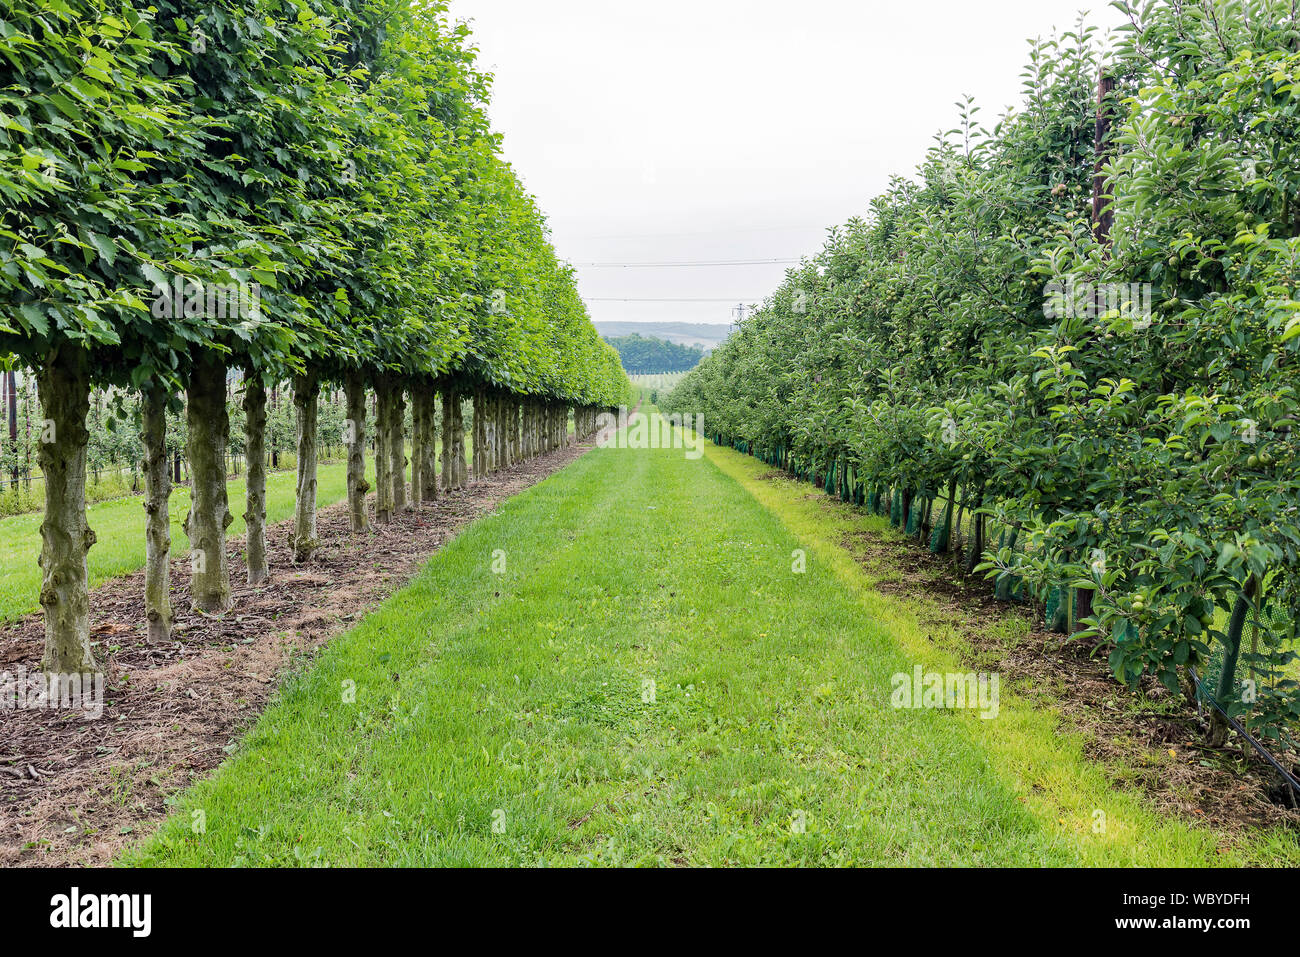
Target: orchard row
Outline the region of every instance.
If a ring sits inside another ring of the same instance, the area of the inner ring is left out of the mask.
[[[1293,4],[1268,0],[1155,0],[1116,3],[1130,22],[1107,47],[1087,25],[1032,47],[1021,107],[985,130],[973,105],[963,104],[959,127],[931,150],[914,179],[897,179],[863,217],[834,230],[819,257],[793,270],[767,302],[661,404],[670,412],[702,412],[714,437],[789,468],[846,498],[888,513],[937,553],[953,550],[955,528],[971,523],[965,567],[994,577],[1000,596],[1039,603],[1049,628],[1098,640],[1116,677],[1135,686],[1145,675],[1206,704],[1218,741],[1227,733],[1226,713],[1283,747],[1293,747],[1300,707],[1295,644],[1300,605],[1300,477],[1295,426],[1300,417],[1300,95],[1300,25]]]
[[[492,79],[477,69],[467,30],[436,0],[13,0],[0,20],[0,286],[8,302],[0,314],[0,354],[34,371],[43,418],[38,461],[46,491],[42,557],[47,671],[70,674],[96,668],[89,643],[86,553],[95,541],[84,508],[91,390],[110,386],[140,395],[148,533],[148,582],[151,634],[167,633],[167,413],[185,392],[186,450],[194,496],[186,525],[194,549],[193,598],[199,609],[219,613],[230,600],[225,545],[228,384],[241,378],[249,489],[249,568],[259,568],[268,387],[291,381],[298,446],[297,553],[305,561],[315,545],[315,458],[320,390],[345,388],[356,435],[365,429],[365,394],[377,396],[376,432],[392,449],[379,483],[379,518],[403,505],[395,480],[406,396],[413,407],[417,499],[430,495],[434,394],[447,397],[444,433],[454,454],[462,396],[475,399],[475,428],[492,424],[499,447],[474,451],[500,464],[553,447],[571,408],[581,421],[624,400],[629,386],[616,356],[592,327],[569,268],[556,259],[543,216],[501,155],[485,114]],[[466,463],[452,459],[442,473],[453,488],[464,481]],[[355,510],[363,479],[356,473],[348,489]]]

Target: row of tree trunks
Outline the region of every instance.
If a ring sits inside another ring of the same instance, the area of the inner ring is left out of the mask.
[[[86,352],[62,346],[51,353],[36,379],[46,421],[38,457],[46,482],[46,509],[42,527],[42,602],[46,621],[46,647],[41,666],[49,673],[70,674],[97,670],[89,638],[88,550],[96,540],[86,521],[85,489],[92,364]],[[388,522],[394,512],[437,500],[440,487],[451,492],[469,483],[462,387],[452,383],[442,385],[441,426],[435,390],[411,390],[411,461],[406,458],[406,389],[391,377],[375,380],[376,522]],[[191,368],[185,410],[189,432],[187,455],[192,483],[191,504],[183,526],[191,547],[191,592],[194,609],[206,614],[221,614],[231,607],[231,592],[226,537],[231,521],[225,467],[229,443],[228,368],[222,357],[202,356]],[[169,570],[171,547],[169,507],[173,479],[166,451],[166,411],[172,395],[147,385],[143,392],[140,438],[145,488],[146,534],[145,600],[150,642],[169,640],[174,622]],[[474,476],[480,477],[567,445],[570,406],[483,389],[474,394]],[[256,369],[246,369],[243,402],[247,459],[246,556],[250,585],[269,579],[266,542],[266,508],[268,391]],[[322,380],[310,371],[293,379],[293,395],[297,416],[297,485],[293,539],[293,561],[308,562],[320,546],[317,523],[319,398]],[[367,440],[366,378],[356,374],[345,379],[348,510],[354,534],[369,530],[365,452]],[[574,409],[575,430],[581,438],[596,431],[596,409]],[[406,465],[411,464],[410,494],[406,487]],[[441,438],[441,470],[437,452]]]
[[[588,438],[596,433],[599,429],[599,420],[600,408],[592,406],[577,406],[574,410],[575,438],[580,441]]]
[[[576,441],[588,439],[599,431],[602,408],[591,406],[571,407],[567,404],[520,398],[478,387],[473,393],[472,452],[472,470],[475,478],[481,478],[525,460],[563,448]],[[456,429],[453,419],[458,414],[444,392],[444,429]],[[570,436],[569,425],[571,413],[575,431]],[[444,483],[447,488],[460,487],[456,484]],[[444,476],[448,467],[444,460]],[[457,480],[463,483],[463,475]]]

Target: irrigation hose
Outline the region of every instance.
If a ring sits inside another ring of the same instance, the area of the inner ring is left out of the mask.
[[[1208,701],[1242,737],[1246,739],[1261,756],[1278,771],[1292,792],[1293,801],[1300,797],[1300,780],[1290,772],[1256,739],[1237,721],[1226,712],[1213,697],[1203,694],[1201,682],[1194,668],[1188,668],[1196,686],[1198,697]]]

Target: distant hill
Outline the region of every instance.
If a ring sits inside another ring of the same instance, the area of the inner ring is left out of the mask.
[[[725,324],[713,324],[674,322],[642,322],[617,321],[594,323],[599,333],[608,339],[635,334],[655,338],[681,345],[698,346],[708,352],[720,345],[729,335],[731,327]]]
[[[700,347],[679,344],[634,333],[626,336],[604,336],[605,340],[618,350],[623,367],[631,375],[685,372],[696,367],[706,354]]]

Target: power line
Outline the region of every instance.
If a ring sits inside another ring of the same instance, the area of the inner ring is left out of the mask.
[[[604,235],[583,235],[568,237],[577,240],[624,240],[649,239],[688,236],[706,236],[745,233],[786,232],[814,232],[823,233],[828,229],[825,223],[809,225],[752,227],[730,227],[708,230],[696,230],[634,234]]]
[[[625,303],[638,302],[654,303],[658,302],[679,303],[717,303],[722,302],[734,304],[745,297],[711,298],[598,298],[585,298],[586,302],[620,302]],[[749,298],[748,302],[760,302],[763,297]]]
[[[574,265],[584,268],[665,268],[688,267],[716,267],[797,264],[800,260],[793,258],[779,258],[777,259],[719,260],[650,262],[591,262],[575,263]]]

